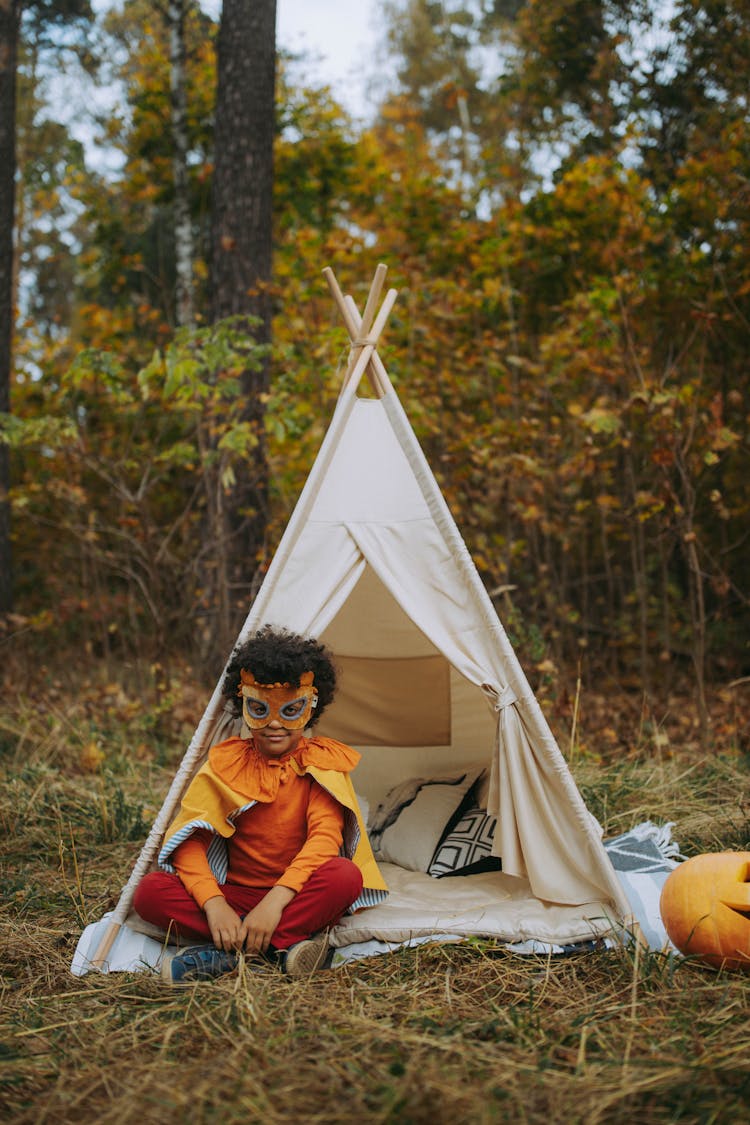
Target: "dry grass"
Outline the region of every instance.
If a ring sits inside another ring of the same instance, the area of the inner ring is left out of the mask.
[[[482,943],[426,948],[364,961],[299,982],[271,973],[229,977],[174,992],[147,974],[73,977],[68,969],[81,927],[113,905],[174,765],[168,744],[183,745],[179,706],[190,707],[173,693],[158,732],[144,730],[138,699],[92,679],[38,708],[39,694],[5,694],[0,724],[2,856],[0,1067],[0,1115],[11,1122],[311,1122],[340,1123],[557,1122],[747,1122],[750,1097],[750,976],[714,973],[689,963],[624,951],[550,959],[515,957]],[[750,847],[747,814],[750,786],[736,739],[711,757],[657,753],[634,734],[632,750],[601,761],[579,748],[574,767],[588,801],[612,834],[642,819],[671,820],[684,851]],[[596,734],[591,726],[580,733],[591,743]]]

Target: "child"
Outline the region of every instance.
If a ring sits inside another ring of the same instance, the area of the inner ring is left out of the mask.
[[[335,692],[335,672],[329,652],[315,640],[266,626],[234,652],[221,688],[249,729],[250,737],[231,738],[214,746],[184,795],[180,811],[167,832],[159,857],[160,871],[146,875],[135,890],[134,907],[141,917],[180,938],[204,943],[163,956],[162,974],[171,984],[209,978],[234,969],[240,949],[248,956],[275,959],[290,976],[306,975],[324,963],[328,948],[327,930],[347,909],[381,900],[387,892],[369,845],[349,775],[361,755],[334,739],[306,737],[304,731],[318,720]]]

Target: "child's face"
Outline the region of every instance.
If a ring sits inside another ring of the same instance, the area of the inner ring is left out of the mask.
[[[279,758],[294,751],[304,734],[303,730],[290,730],[282,726],[275,718],[272,722],[262,728],[252,731],[253,742],[261,754],[267,758]]]

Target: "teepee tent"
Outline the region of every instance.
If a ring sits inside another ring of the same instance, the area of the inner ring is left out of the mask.
[[[629,920],[629,905],[601,841],[600,829],[586,808],[422,452],[375,347],[397,295],[390,289],[375,317],[386,270],[379,266],[362,316],[351,298],[342,295],[332,271],[324,272],[351,339],[350,361],[330,426],[292,517],[237,642],[267,623],[321,638],[333,652],[340,672],[337,696],[318,729],[358,748],[363,757],[353,776],[356,790],[373,810],[399,782],[476,764],[488,767],[487,813],[497,820],[492,852],[502,860],[502,871],[445,880],[420,873],[384,872],[397,900],[354,914],[355,926],[344,922],[333,939],[342,945],[369,936],[390,941],[394,934],[484,933],[505,938],[568,941],[610,932]],[[212,744],[229,733],[221,693],[222,675],[116,909],[100,937],[90,965],[109,968],[112,943],[127,919],[136,883],[150,867],[185,787]],[[411,908],[420,898],[418,883],[430,890],[418,915]],[[371,386],[368,396],[358,393],[365,374]],[[390,928],[388,910],[401,915],[398,924]]]

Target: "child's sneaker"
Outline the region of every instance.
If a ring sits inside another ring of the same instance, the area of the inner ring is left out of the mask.
[[[185,984],[211,979],[234,970],[237,965],[237,953],[218,950],[215,946],[206,944],[188,947],[178,952],[168,952],[164,954],[161,964],[161,975],[164,980],[173,985]]]
[[[304,977],[310,975],[323,966],[329,951],[328,931],[326,930],[306,940],[301,941],[291,946],[280,959],[282,968],[287,975],[294,977]]]

